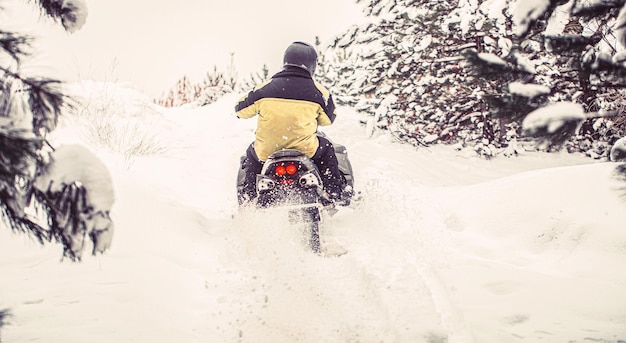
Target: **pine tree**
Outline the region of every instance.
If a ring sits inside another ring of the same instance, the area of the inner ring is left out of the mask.
[[[520,122],[531,113],[538,114],[546,104],[563,103],[568,108],[575,109],[569,103],[579,104],[581,110],[570,111],[557,118],[525,120],[539,124],[525,127],[525,133],[545,142],[548,149],[560,149],[565,144],[570,151],[582,151],[593,157],[607,157],[612,144],[626,133],[626,112],[623,107],[625,98],[626,70],[622,52],[618,51],[618,41],[610,39],[616,34],[624,43],[624,32],[626,21],[625,1],[554,1],[547,1],[545,7],[524,7],[516,3],[511,3],[505,12],[509,23],[505,30],[513,45],[511,54],[506,57],[499,73],[492,73],[492,66],[474,52],[467,52],[466,56],[472,65],[472,70],[480,76],[502,85],[498,90],[484,96],[491,115]],[[559,10],[566,13],[562,20],[567,22],[561,31],[548,30]],[[528,90],[539,90],[539,86],[545,90],[539,94]]]
[[[210,104],[216,101],[224,95],[232,92],[236,86],[236,75],[232,66],[228,68],[228,72],[225,73],[221,71],[215,66],[212,71],[207,72],[199,87],[199,95],[195,102],[200,106],[202,106]]]
[[[155,103],[165,107],[177,107],[187,104],[191,104],[195,106],[204,106],[214,102],[224,95],[232,92],[238,88],[238,78],[236,69],[234,65],[234,55],[231,53],[231,60],[225,72],[214,66],[212,70],[208,71],[200,82],[192,82],[190,78],[186,75],[177,81],[175,86],[167,92],[165,96],[154,100]]]
[[[251,74],[240,83],[240,87],[236,88],[237,91],[249,91],[259,84],[269,79],[270,75],[269,68],[264,64],[261,70],[257,72]]]
[[[377,19],[367,24],[352,28],[336,39],[326,53],[333,57],[335,88],[339,89],[338,102],[353,106],[359,111],[367,114],[368,127],[387,130],[400,140],[419,146],[441,143],[475,144],[485,142],[485,146],[497,140],[493,127],[498,125],[484,115],[484,105],[480,100],[480,94],[487,92],[493,85],[462,72],[465,62],[461,54],[463,50],[472,47],[480,51],[486,50],[493,40],[482,31],[463,22],[466,16],[458,12],[471,7],[469,3],[450,1],[407,0],[403,1],[367,1],[365,13]]]
[[[548,149],[555,148],[567,141],[569,151],[585,151],[591,156],[606,156],[611,143],[624,134],[624,62],[626,54],[609,38],[615,33],[623,44],[626,18],[623,0],[567,1],[458,0],[453,1],[399,0],[359,0],[371,21],[365,25],[355,26],[336,38],[325,52],[330,65],[328,74],[336,93],[337,103],[352,106],[365,115],[364,120],[369,130],[380,129],[387,130],[400,140],[416,145],[427,145],[441,143],[471,146],[481,155],[490,156],[498,153],[513,154],[517,151],[518,138],[531,143],[521,129],[526,115],[548,104],[560,101],[580,103],[586,112],[615,114],[611,117],[602,116],[580,123],[580,119],[573,118],[553,132],[552,139],[545,145]],[[547,33],[546,29],[565,8],[570,8],[563,34]],[[575,129],[578,135],[572,139],[571,134]]]
[[[16,231],[29,234],[37,238],[42,244],[53,239],[60,242],[64,245],[64,256],[74,260],[80,259],[84,240],[87,235],[94,241],[94,253],[109,246],[112,230],[102,236],[89,228],[93,229],[87,217],[93,214],[90,206],[88,190],[79,183],[70,181],[58,192],[40,189],[35,185],[40,176],[64,161],[52,161],[48,152],[51,148],[46,141],[47,135],[55,129],[59,115],[64,107],[71,105],[70,99],[61,92],[61,83],[57,80],[44,77],[25,76],[20,69],[21,65],[29,56],[31,37],[0,29],[0,51],[4,54],[0,69],[0,221]],[[84,24],[86,17],[86,4],[81,0],[37,0],[43,14],[61,23],[68,32],[74,32]],[[26,211],[30,206],[46,219],[45,223],[33,219]],[[81,168],[80,161],[68,161],[76,171]]]
[[[32,41],[30,37],[2,30],[0,34],[0,48],[11,59],[0,67],[0,148],[0,207],[3,213],[3,217],[13,229],[32,233],[43,242],[46,235],[46,230],[25,217],[24,211],[30,200],[31,194],[29,189],[40,160],[40,153],[44,145],[45,135],[56,127],[58,116],[66,99],[59,89],[59,82],[53,79],[28,77],[20,74],[19,66],[28,55],[28,50]]]

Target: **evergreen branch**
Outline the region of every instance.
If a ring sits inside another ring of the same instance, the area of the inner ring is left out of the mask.
[[[597,86],[603,88],[622,89],[626,89],[626,84],[619,84],[609,83],[608,81],[595,85],[594,83],[594,86]]]
[[[56,128],[58,117],[61,113],[63,106],[69,103],[69,98],[58,89],[61,83],[60,81],[51,79],[27,79],[31,87],[29,102],[30,108],[33,114],[33,126],[36,132],[41,128],[45,129],[49,132]]]
[[[14,79],[18,80],[22,82],[26,85],[35,90],[41,92],[53,92],[49,84],[58,84],[62,83],[59,80],[42,78],[32,78],[24,77],[17,73],[13,72],[6,68],[0,65],[0,71],[4,72],[6,77],[10,77]]]
[[[621,64],[616,64],[609,60],[605,59],[600,59],[596,59],[596,64],[593,69],[599,72],[609,72],[615,75],[619,78],[626,80],[626,67]]]
[[[81,246],[75,248],[73,240],[66,235],[66,229],[73,235],[77,230],[79,234],[85,230],[84,213],[77,210],[84,208],[85,190],[79,188],[80,196],[70,198],[68,204],[82,207],[72,208],[64,213],[57,214],[56,203],[31,185],[38,169],[41,168],[40,161],[45,134],[56,127],[58,118],[70,98],[61,92],[61,82],[51,78],[25,76],[20,70],[21,60],[30,55],[32,37],[0,30],[0,58],[3,62],[0,66],[0,223],[16,232],[23,233],[35,238],[41,244],[54,240],[64,245],[64,255],[74,260],[80,259]],[[52,0],[28,0],[39,5],[42,14],[61,22],[67,31],[72,32],[84,25],[87,12],[84,1]],[[60,219],[59,215],[66,215],[64,219],[70,220],[72,224],[67,227],[61,227],[54,221]],[[4,319],[9,313],[5,310],[0,310],[0,328],[4,323]],[[26,210],[35,207],[36,217],[30,217]]]
[[[588,20],[590,19],[597,18],[607,15],[611,16],[615,16],[618,10],[626,4],[626,0],[604,0],[600,1],[596,1],[589,5],[584,5],[578,6],[578,0],[572,8],[572,15],[581,17]]]
[[[82,18],[80,18],[79,10],[74,2],[61,0],[31,0],[37,3],[43,14],[51,18],[56,21],[61,22],[62,25],[67,31],[72,32],[81,27],[84,23]]]
[[[24,137],[22,132],[9,131],[2,129],[0,131],[0,162],[0,179],[8,184],[15,183],[15,176],[30,178],[27,171],[32,162],[38,159],[38,152],[42,146],[42,139],[35,136]]]
[[[43,245],[45,242],[50,241],[50,235],[49,231],[29,219],[17,215],[7,204],[0,202],[0,219],[9,227],[14,231],[29,235],[37,239],[38,242]]]
[[[8,309],[4,309],[0,310],[0,330],[2,329],[2,327],[6,325],[7,324],[6,319],[11,315]],[[2,339],[1,330],[0,333],[0,343],[2,342]]]
[[[525,134],[536,139],[540,142],[548,144],[548,150],[559,150],[576,132],[580,125],[580,120],[564,120],[564,123],[557,129],[552,131],[546,126],[540,128],[536,128],[531,131],[524,131]]]
[[[38,4],[39,8],[41,9],[44,14],[56,20],[62,20],[63,15],[67,13],[68,9],[63,7],[64,1],[58,0],[35,0]]]
[[[528,99],[528,98],[513,94],[487,94],[483,96],[483,98],[489,109],[491,114],[494,118],[508,118],[512,120],[521,122],[525,116],[541,107],[545,105],[545,96],[540,96],[533,99]]]
[[[36,190],[35,195],[40,199],[43,204],[47,205],[46,211],[49,215],[50,234],[50,238],[62,243],[64,248],[63,256],[69,258],[72,262],[80,261],[84,246],[87,232],[86,224],[83,218],[83,214],[90,210],[87,199],[86,190],[80,183],[75,182],[66,186],[59,192],[55,192],[47,191],[45,194]]]
[[[47,78],[36,78],[24,77],[1,66],[0,71],[4,72],[6,76],[10,77],[23,83],[27,86],[29,95],[29,105],[33,115],[33,124],[34,132],[38,132],[42,128],[51,131],[56,127],[57,121],[63,106],[70,103],[70,99],[59,90],[61,82],[58,80]]]
[[[626,163],[621,163],[619,164],[618,164],[615,170],[615,178],[623,182],[626,182]],[[624,186],[619,189],[622,191],[622,197],[626,199],[626,186]]]
[[[32,42],[33,38],[29,36],[17,35],[11,32],[0,30],[0,48],[6,52],[13,60],[17,62],[21,61],[22,56],[23,57],[31,55],[24,47],[30,47]]]
[[[602,35],[594,35],[587,37],[580,35],[562,35],[558,36],[545,36],[547,48],[553,53],[560,54],[567,52],[579,53],[586,49],[590,45],[595,45],[602,39]]]
[[[78,258],[70,248],[69,243],[63,236],[63,228],[60,228],[55,221],[55,210],[50,206],[49,202],[54,200],[50,199],[43,193],[37,189],[33,189],[30,199],[36,215],[45,221],[45,226],[31,219],[29,215],[19,215],[6,203],[0,200],[0,219],[10,228],[14,231],[28,235],[34,238],[42,245],[48,242],[55,241],[63,244],[64,248],[64,256],[68,257],[75,262]],[[79,220],[77,216],[72,216],[73,221]]]
[[[0,310],[0,327],[1,327],[6,324],[5,320],[9,315],[10,314],[8,310],[6,309],[2,309],[4,310]]]
[[[469,68],[473,71],[473,76],[482,76],[494,80],[498,80],[507,79],[511,80],[514,78],[532,75],[531,73],[516,67],[507,62],[507,64],[493,63],[479,57],[478,51],[474,49],[468,49],[462,52],[462,54],[469,64]]]
[[[621,176],[622,180],[626,182],[626,163],[620,163],[622,164],[618,165],[616,169],[619,175]]]
[[[529,20],[529,24],[524,32],[521,32],[520,37],[525,38],[530,38],[542,32],[544,32],[547,26],[546,23],[552,15],[557,7],[567,3],[570,0],[549,0],[550,3],[543,13],[534,19]]]
[[[624,113],[623,110],[613,110],[611,111],[601,110],[597,112],[592,112],[586,113],[587,120],[588,119],[602,118],[611,117],[616,117],[621,115]]]

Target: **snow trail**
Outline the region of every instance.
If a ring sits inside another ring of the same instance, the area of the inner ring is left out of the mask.
[[[472,173],[472,159],[453,164],[437,155],[437,148],[430,154],[415,154],[415,148],[390,141],[390,136],[383,135],[367,138],[354,113],[347,109],[341,109],[343,116],[333,126],[323,128],[332,140],[346,146],[355,172],[355,188],[362,193],[364,199],[324,222],[322,233],[344,246],[350,252],[336,259],[321,258],[308,252],[302,234],[276,216],[254,211],[242,216],[238,216],[221,231],[227,242],[228,257],[220,259],[219,274],[226,271],[227,278],[211,285],[225,293],[218,305],[222,314],[227,313],[228,325],[220,325],[228,336],[239,342],[263,341],[286,342],[346,341],[375,340],[385,342],[472,343],[474,339],[460,307],[456,305],[448,287],[439,276],[440,272],[449,269],[447,255],[455,256],[447,239],[450,235],[446,217],[438,207],[440,196],[437,186],[449,184],[464,184],[483,180],[485,173]],[[190,156],[204,156],[208,163],[199,165],[195,159],[194,168],[186,173],[195,186],[212,193],[211,197],[187,196],[182,201],[197,206],[208,218],[220,218],[237,211],[234,187],[235,172],[239,157],[253,137],[254,120],[239,120],[226,116],[215,118],[216,125],[208,128],[193,123],[203,115],[198,112],[185,125],[190,131],[186,139],[197,146],[197,151]],[[416,184],[412,166],[423,165],[424,184]],[[241,135],[224,135],[220,126],[242,126]],[[211,111],[228,112],[231,105],[227,100],[213,106]],[[468,169],[464,179],[449,177],[458,174],[458,168]],[[235,166],[217,173],[216,166]],[[390,144],[394,146],[393,155],[388,152]],[[395,158],[404,154],[406,161]],[[440,173],[450,169],[450,176]],[[202,176],[212,175],[211,180]]]
[[[428,299],[430,311],[423,314],[437,319],[436,328],[427,336],[429,341],[468,343],[473,342],[472,336],[464,320],[462,311],[455,306],[449,295],[445,285],[437,275],[437,269],[445,268],[448,262],[443,258],[449,249],[442,238],[447,237],[445,220],[434,205],[429,195],[433,191],[426,187],[413,184],[407,181],[396,181],[372,179],[366,180],[370,186],[365,197],[369,207],[378,207],[384,224],[378,228],[387,234],[386,246],[393,248],[397,255],[390,259],[396,262],[402,261],[405,274],[411,274],[412,278],[406,281],[415,287],[420,284],[421,303]],[[423,330],[433,324],[426,322],[421,322],[416,325]],[[415,312],[415,308],[404,308],[402,313]],[[370,236],[371,241],[365,244],[371,246],[373,242],[382,242]],[[349,218],[351,222],[358,222],[357,217]],[[395,320],[396,324],[403,319],[399,317]],[[372,209],[367,209],[365,213],[372,213]],[[406,295],[406,293],[399,293],[396,297]],[[402,337],[401,341],[412,341]],[[394,302],[402,304],[402,300]]]
[[[2,330],[6,343],[62,338],[63,342],[159,341],[183,340],[187,342],[390,342],[459,343],[543,340],[574,341],[591,340],[611,342],[624,337],[624,276],[619,270],[624,264],[624,233],[612,228],[624,221],[623,200],[614,193],[624,184],[611,179],[612,165],[591,165],[523,172],[548,167],[586,163],[573,156],[530,154],[514,159],[482,160],[444,146],[419,149],[395,142],[389,135],[376,132],[367,138],[355,112],[342,108],[334,126],[323,128],[331,139],[347,147],[361,200],[323,221],[322,236],[348,249],[346,256],[321,258],[307,250],[302,233],[275,214],[256,211],[238,214],[235,193],[235,177],[240,156],[252,139],[255,123],[233,118],[234,95],[206,108],[171,110],[155,118],[152,128],[161,126],[173,148],[166,155],[125,157],[103,152],[111,169],[118,198],[111,214],[118,227],[111,251],[78,265],[58,264],[59,246],[51,245],[39,250],[0,231],[0,249],[3,253],[0,301],[12,310],[16,320]],[[604,296],[584,296],[602,287]],[[529,201],[535,193],[543,195],[539,201]],[[575,190],[570,186],[574,179],[581,184]]]

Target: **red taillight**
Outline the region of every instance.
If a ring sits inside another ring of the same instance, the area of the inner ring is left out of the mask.
[[[290,165],[287,165],[285,169],[286,169],[287,174],[292,175],[296,174],[298,169],[296,165],[292,164],[288,164]]]
[[[298,172],[298,167],[294,164],[292,163],[285,166],[283,165],[279,165],[275,167],[275,173],[276,175],[281,177],[286,175],[286,174],[290,175],[294,175]]]
[[[286,171],[286,168],[284,166],[280,165],[275,167],[275,172],[277,176],[281,176],[285,175]]]
[[[294,180],[292,179],[285,179],[281,181],[281,184],[286,185],[290,185],[294,184]]]

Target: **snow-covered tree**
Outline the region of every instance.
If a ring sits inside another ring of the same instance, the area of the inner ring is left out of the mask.
[[[237,84],[236,75],[231,65],[226,72],[221,72],[216,67],[211,71],[206,73],[204,78],[199,85],[199,95],[196,99],[195,103],[200,106],[203,106],[214,102],[224,95],[233,92]]]
[[[496,138],[493,133],[494,124],[484,113],[484,106],[479,97],[480,93],[489,88],[490,84],[463,72],[465,61],[460,52],[470,47],[483,51],[486,45],[485,28],[470,26],[464,21],[467,15],[458,11],[467,9],[461,6],[464,1],[430,1],[422,0],[400,1],[363,1],[366,5],[365,12],[372,18],[369,23],[351,28],[348,32],[337,37],[326,52],[335,69],[330,77],[335,80],[333,87],[339,89],[338,101],[354,106],[360,111],[369,115],[365,119],[371,132],[374,128],[389,130],[401,140],[417,145],[427,145],[437,143],[493,142]]]
[[[609,112],[620,116],[584,122],[580,131],[585,139],[573,140],[569,147],[573,150],[597,150],[596,155],[606,154],[606,147],[624,132],[622,81],[623,77],[623,42],[613,37],[623,37],[620,18],[624,1],[482,0],[431,1],[421,0],[359,0],[370,19],[368,23],[350,28],[347,32],[336,37],[324,53],[330,65],[327,75],[340,103],[350,105],[366,115],[364,119],[369,131],[380,129],[388,130],[401,140],[416,145],[455,143],[474,147],[478,153],[488,156],[501,152],[515,153],[524,117],[534,110],[554,101],[578,102],[584,105],[585,111]],[[565,125],[561,127],[564,134],[579,125]]]
[[[536,120],[525,120],[524,132],[545,141],[548,148],[561,148],[565,143],[570,151],[582,151],[593,157],[607,157],[612,144],[626,133],[624,102],[626,98],[626,70],[623,34],[625,27],[624,1],[581,1],[577,0],[563,1],[536,0],[532,1],[501,1],[503,18],[500,30],[511,43],[511,50],[494,68],[493,59],[483,58],[475,51],[467,52],[468,60],[473,64],[473,71],[501,86],[494,92],[484,96],[492,115],[519,121],[531,113]],[[548,110],[541,108],[554,102],[562,105],[551,105]],[[538,120],[538,112],[544,116],[545,120]],[[499,1],[485,1],[492,6]]]
[[[0,29],[0,121],[0,218],[2,223],[16,231],[33,235],[42,243],[52,240],[62,242],[65,256],[73,260],[81,259],[86,238],[91,238],[94,246],[93,253],[102,252],[110,245],[113,227],[107,212],[111,204],[99,206],[93,203],[100,195],[80,179],[66,177],[70,175],[84,173],[86,167],[79,158],[67,159],[59,158],[59,151],[55,151],[46,141],[47,135],[56,128],[58,116],[71,101],[62,93],[60,82],[46,77],[25,75],[19,66],[29,57],[32,38],[21,34]],[[61,23],[68,32],[74,32],[85,23],[87,12],[86,4],[81,0],[40,0],[35,1],[45,15]],[[52,174],[51,170],[60,170],[67,172]],[[107,194],[108,199],[113,198]]]

